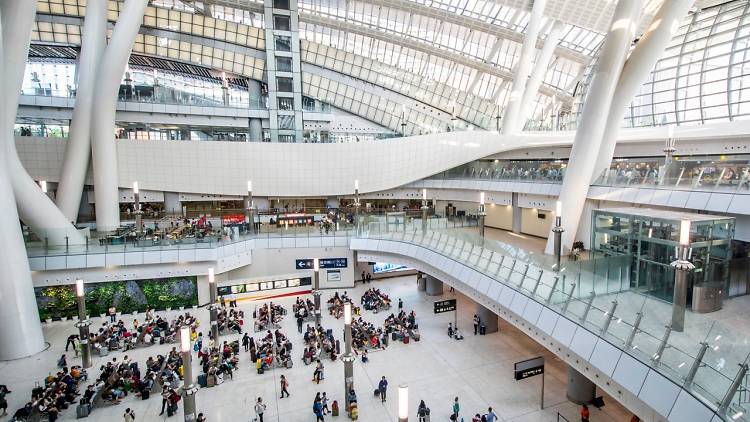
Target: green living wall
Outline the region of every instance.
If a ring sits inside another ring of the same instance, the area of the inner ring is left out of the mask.
[[[136,311],[143,312],[149,306],[158,310],[169,308],[189,307],[198,304],[197,281],[196,276],[153,279],[94,283],[88,283],[85,288],[87,312],[94,317],[106,312],[109,307],[114,306],[119,312],[128,313]],[[35,288],[36,297],[41,320],[51,318],[56,319],[77,316],[77,304],[74,284],[59,286]]]

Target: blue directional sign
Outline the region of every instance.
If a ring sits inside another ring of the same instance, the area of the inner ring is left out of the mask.
[[[348,263],[348,258],[323,258],[319,260],[319,269],[346,268]],[[314,259],[297,259],[295,263],[295,268],[298,270],[314,270]]]

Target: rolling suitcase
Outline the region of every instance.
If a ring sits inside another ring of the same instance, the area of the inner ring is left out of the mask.
[[[144,400],[148,400],[150,397],[150,391],[148,390],[143,390],[141,393],[141,399]]]
[[[89,406],[86,404],[80,404],[76,407],[76,411],[77,419],[89,417]]]
[[[379,397],[380,395],[379,389],[375,389],[374,391],[374,395],[375,397]]]
[[[339,416],[339,408],[337,400],[334,400],[332,403],[331,410],[332,416],[335,417]]]
[[[202,374],[198,376],[198,381],[199,385],[203,388],[206,388],[207,386],[207,376],[204,374]]]
[[[408,335],[405,335],[403,338],[403,343],[405,344],[409,344],[409,341],[410,339]]]
[[[99,352],[99,356],[103,357],[108,355],[109,352],[109,348],[105,346],[101,346]]]

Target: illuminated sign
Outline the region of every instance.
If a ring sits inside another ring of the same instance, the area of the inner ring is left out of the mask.
[[[538,357],[530,359],[524,361],[518,362],[514,364],[514,374],[515,380],[520,380],[539,375],[544,373],[544,357]]]
[[[451,312],[456,310],[456,299],[450,299],[448,300],[438,301],[434,302],[434,313],[437,314],[447,312]]]

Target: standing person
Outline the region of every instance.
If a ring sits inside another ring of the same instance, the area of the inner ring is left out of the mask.
[[[368,272],[366,276],[367,280],[367,283],[371,283],[372,277],[372,275]]]
[[[161,392],[162,400],[162,405],[161,409],[160,416],[164,414],[165,408],[169,400],[170,395],[169,386],[165,384],[162,389],[162,394]]]
[[[324,380],[324,366],[320,359],[317,359],[316,363],[317,381],[317,385],[322,380]]]
[[[581,422],[589,422],[590,413],[588,408],[587,405],[582,405],[581,411],[580,412]]]
[[[381,403],[386,401],[387,389],[388,383],[385,376],[383,376],[378,385],[378,387],[381,399]]]
[[[242,338],[242,343],[245,352],[248,352],[250,343],[249,336],[247,332],[246,332]]]
[[[330,411],[328,407],[328,399],[325,391],[322,395],[321,402],[322,410],[324,415],[326,415],[331,412]]]
[[[487,422],[494,422],[499,419],[499,418],[492,408],[493,407],[489,407],[488,410],[487,414],[485,415]]]
[[[259,422],[263,422],[263,414],[266,408],[266,405],[262,402],[262,398],[260,397],[259,396],[255,405],[254,410],[256,414],[256,418],[257,418]]]
[[[321,400],[316,398],[316,399],[313,405],[313,413],[315,414],[316,418],[316,422],[323,422],[325,421],[323,411],[323,407],[321,401]]]
[[[417,414],[418,418],[418,422],[426,422],[426,419],[429,414],[429,410],[426,406],[424,400],[421,400],[418,409]]]
[[[289,385],[288,381],[285,377],[284,375],[281,375],[280,379],[281,397],[279,398],[283,399],[285,393],[287,397],[289,397],[288,387]]]
[[[473,320],[474,334],[475,335],[477,335],[479,326],[480,324],[480,317],[479,319],[478,315],[474,314]]]
[[[361,276],[361,280],[364,284],[366,282],[366,278],[365,271],[362,271]]]
[[[127,408],[123,416],[124,416],[124,422],[134,422],[136,417],[135,418],[135,413],[132,409],[128,408]]]
[[[298,331],[301,335],[303,332],[303,317],[300,315],[298,315],[296,320],[297,324]]]
[[[460,411],[459,398],[455,396],[454,402],[452,408],[452,420],[457,421],[458,421],[459,411]]]
[[[203,413],[199,413],[197,418],[196,422],[206,422],[206,419]]]
[[[401,311],[403,307],[403,302],[401,298],[399,298],[398,304],[398,308],[400,312]]]
[[[68,350],[69,346],[73,346],[75,352],[76,348],[76,344],[75,342],[79,339],[79,335],[73,334],[75,335],[72,335],[68,336],[65,348],[65,351],[68,352]]]
[[[116,308],[113,306],[111,306],[108,311],[111,323],[115,323],[116,321]]]

